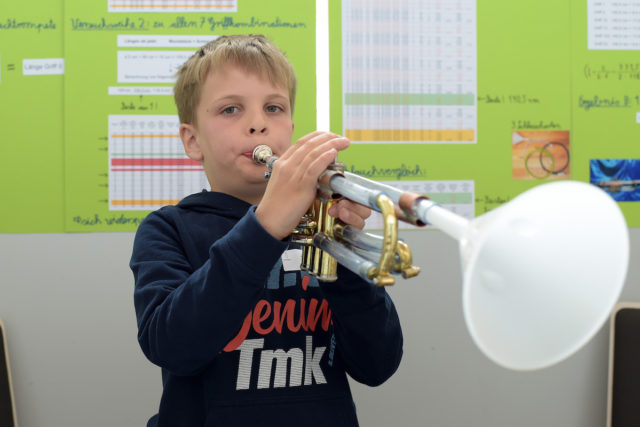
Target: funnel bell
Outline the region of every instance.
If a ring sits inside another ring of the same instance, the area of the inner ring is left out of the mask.
[[[459,241],[463,266],[463,308],[466,324],[475,343],[491,360],[506,368],[524,370],[544,368],[564,359],[583,346],[603,325],[618,299],[626,277],[629,249],[628,229],[624,217],[614,200],[603,191],[593,185],[574,181],[563,181],[538,186],[520,195],[508,203],[470,222]]]

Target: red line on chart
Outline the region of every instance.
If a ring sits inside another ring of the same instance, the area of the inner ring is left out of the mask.
[[[135,158],[129,159],[115,158],[111,160],[111,166],[201,166],[201,162],[190,159],[175,159],[153,158]]]

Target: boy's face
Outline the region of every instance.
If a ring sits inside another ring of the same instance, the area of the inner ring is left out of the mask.
[[[294,127],[291,115],[289,94],[286,88],[272,85],[268,79],[253,73],[248,73],[236,66],[229,65],[208,75],[203,86],[200,102],[196,109],[197,125],[181,124],[180,133],[187,155],[191,158],[202,162],[212,190],[229,194],[251,203],[258,203],[262,196],[266,187],[267,181],[264,177],[265,167],[253,163],[252,152],[257,145],[265,144],[271,147],[275,155],[279,156],[290,147]]]

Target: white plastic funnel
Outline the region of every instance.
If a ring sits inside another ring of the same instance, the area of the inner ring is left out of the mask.
[[[626,277],[629,254],[628,230],[624,217],[614,200],[602,190],[592,185],[574,181],[563,181],[538,186],[520,195],[508,203],[470,222],[460,239],[463,268],[463,311],[470,334],[477,345],[490,359],[507,368],[519,370],[540,369],[561,361],[582,347],[603,325],[618,299]]]

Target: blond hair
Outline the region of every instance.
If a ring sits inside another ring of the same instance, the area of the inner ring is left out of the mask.
[[[174,86],[174,97],[181,123],[196,124],[196,110],[201,98],[201,89],[209,73],[217,71],[227,65],[237,66],[250,73],[255,73],[269,80],[274,85],[288,89],[291,111],[293,113],[296,91],[296,79],[293,67],[279,48],[262,35],[230,35],[220,37],[215,40],[204,45],[181,66],[177,73],[177,80]]]

